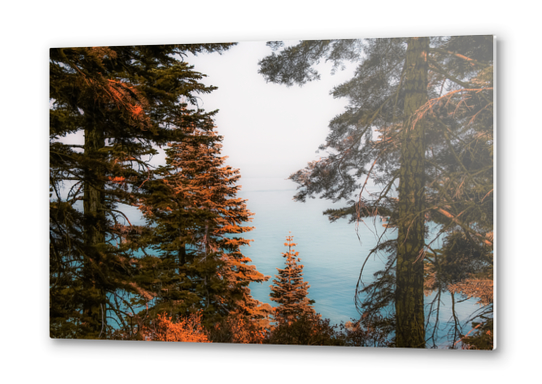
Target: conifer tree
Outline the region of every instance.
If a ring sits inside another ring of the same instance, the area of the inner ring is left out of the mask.
[[[330,133],[320,149],[327,152],[320,158],[289,177],[300,184],[295,198],[300,201],[317,196],[335,201],[348,200],[347,207],[325,211],[332,221],[343,218],[358,222],[368,217],[389,219],[377,245],[366,258],[377,252],[386,252],[388,256],[385,268],[375,274],[375,282],[367,285],[361,279],[356,290],[356,303],[365,320],[395,330],[395,345],[402,347],[424,347],[427,340],[434,338],[438,326],[440,293],[448,289],[450,273],[459,266],[466,268],[461,278],[483,275],[483,279],[492,279],[493,247],[493,36],[453,36],[451,37],[302,41],[288,48],[281,42],[267,43],[276,51],[260,62],[260,71],[268,81],[289,85],[306,83],[320,78],[313,66],[321,60],[330,61],[337,69],[345,60],[359,64],[353,78],[334,88],[332,95],[349,99],[347,110],[330,121]],[[483,255],[467,264],[460,255],[449,253],[454,249],[469,249],[469,254]],[[423,288],[439,292],[425,313]],[[369,180],[382,187],[379,193],[368,193],[366,187]],[[427,238],[429,225],[439,228],[437,237]],[[387,229],[398,231],[398,237],[384,241]],[[456,244],[435,251],[438,236],[446,244]],[[424,326],[436,314],[431,334]],[[380,321],[383,312],[391,316]]]
[[[153,310],[166,310],[173,314],[180,314],[202,308],[204,325],[210,326],[227,317],[236,316],[248,322],[259,321],[268,317],[270,307],[252,298],[248,285],[252,282],[262,282],[269,279],[256,270],[255,266],[248,264],[252,261],[241,253],[241,247],[251,242],[240,235],[253,229],[242,224],[251,221],[252,213],[247,209],[245,200],[238,198],[240,172],[224,164],[226,158],[220,156],[222,137],[218,136],[212,128],[192,124],[183,128],[184,138],[181,143],[170,143],[166,151],[168,164],[157,171],[160,178],[148,183],[146,196],[142,201],[141,208],[153,230],[150,243],[157,250],[162,263],[159,281],[163,286]]]
[[[181,113],[183,106],[196,105],[196,95],[207,93],[214,89],[198,82],[203,76],[181,59],[188,53],[222,51],[228,48],[229,44],[56,48],[50,51],[50,328],[52,337],[101,338],[106,337],[113,321],[123,325],[123,318],[134,312],[133,305],[140,305],[152,299],[152,293],[135,284],[133,277],[142,268],[133,252],[141,247],[134,240],[142,229],[131,225],[121,210],[122,205],[135,205],[139,198],[139,188],[152,176],[152,169],[148,163],[149,157],[157,153],[157,146],[182,139],[182,131],[172,128],[181,127],[189,114],[193,120],[207,120],[206,113],[196,110]],[[82,136],[82,144],[67,144],[65,138],[73,133]]]
[[[303,280],[303,265],[297,264],[302,260],[298,257],[299,253],[292,248],[298,244],[293,243],[293,236],[290,235],[286,237],[287,242],[283,244],[288,247],[288,251],[282,254],[285,259],[285,268],[281,269],[277,268],[278,272],[271,287],[271,300],[280,304],[275,309],[274,318],[279,325],[284,324],[290,325],[298,320],[303,318],[310,319],[316,318],[316,314],[312,305],[315,301],[308,299],[308,283]]]

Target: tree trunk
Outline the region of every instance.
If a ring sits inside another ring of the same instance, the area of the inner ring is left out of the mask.
[[[97,269],[103,261],[100,246],[105,243],[105,237],[106,221],[104,207],[104,171],[99,164],[101,155],[99,151],[106,146],[103,133],[99,128],[85,128],[85,139],[84,150],[86,155],[90,158],[90,162],[85,171],[84,194],[83,208],[85,219],[84,229],[85,261],[83,268],[84,278],[83,282],[84,294],[83,314],[87,324],[85,337],[98,338],[105,326],[106,316],[106,303],[105,292],[101,283]]]
[[[186,263],[186,245],[184,244],[181,246],[180,247],[178,253],[179,262],[179,266],[183,268]]]
[[[423,260],[424,236],[425,230],[423,210],[424,168],[425,147],[424,140],[424,123],[423,119],[417,121],[415,113],[417,109],[427,102],[427,54],[429,46],[429,38],[409,38],[405,64],[405,89],[404,110],[405,114],[402,137],[399,194],[399,212],[397,248],[396,295],[396,347],[425,348],[423,274]]]

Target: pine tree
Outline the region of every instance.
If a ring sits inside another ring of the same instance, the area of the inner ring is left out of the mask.
[[[285,269],[277,268],[278,272],[271,287],[271,300],[279,304],[275,309],[274,317],[278,325],[285,324],[290,325],[300,319],[304,318],[309,319],[316,318],[316,314],[312,305],[315,301],[308,299],[308,283],[303,280],[303,265],[297,264],[302,260],[296,256],[300,255],[292,248],[298,244],[293,243],[293,236],[290,235],[286,237],[287,242],[283,244],[288,247],[288,251],[282,254],[285,259]]]
[[[424,347],[427,339],[434,339],[438,326],[440,293],[449,289],[443,265],[453,269],[453,265],[467,268],[464,274],[492,279],[493,250],[493,36],[453,36],[451,37],[304,41],[285,48],[282,42],[267,43],[276,51],[260,62],[260,71],[268,81],[289,85],[302,84],[320,78],[313,66],[321,60],[331,61],[336,69],[345,61],[357,62],[358,66],[352,79],[334,88],[332,94],[336,97],[346,97],[350,101],[346,111],[332,120],[326,143],[319,148],[327,152],[321,158],[289,177],[300,184],[295,198],[300,201],[317,196],[337,201],[344,199],[348,201],[347,207],[325,211],[332,221],[343,217],[358,222],[368,217],[389,219],[385,231],[397,230],[398,238],[379,242],[366,258],[377,252],[386,252],[388,256],[385,268],[375,274],[375,282],[367,285],[360,279],[356,291],[356,304],[367,322],[384,324],[388,329],[395,328],[395,345],[403,347]],[[459,238],[470,253],[483,255],[475,263],[465,264],[458,255],[450,255],[450,247],[435,251],[436,237],[427,238],[429,226],[439,228],[437,237],[457,243]],[[428,289],[427,281],[439,293],[424,314],[423,286]],[[382,188],[379,193],[367,194],[366,187],[369,179]],[[423,327],[436,312],[431,334]],[[439,263],[440,255],[446,254],[447,263]],[[379,320],[383,312],[390,313],[389,319]]]
[[[248,264],[252,261],[241,253],[241,247],[252,241],[239,236],[253,229],[242,224],[251,221],[252,213],[247,209],[245,201],[237,196],[240,187],[238,183],[240,176],[239,170],[224,165],[225,157],[220,156],[222,138],[215,133],[213,129],[201,128],[193,124],[183,128],[184,140],[179,143],[170,143],[166,151],[168,164],[158,170],[159,178],[148,183],[146,197],[142,201],[141,208],[153,228],[151,244],[157,249],[162,263],[158,280],[162,288],[153,310],[165,310],[173,314],[181,314],[198,309],[203,309],[203,322],[209,327],[226,318],[236,317],[250,323],[265,319],[269,312],[268,306],[252,298],[248,285],[252,282],[262,282],[269,279],[256,270],[255,266]]]
[[[152,299],[152,293],[136,285],[132,277],[142,269],[133,253],[140,247],[135,240],[143,229],[132,226],[122,212],[122,205],[136,205],[140,195],[140,188],[150,177],[152,170],[148,163],[149,157],[157,153],[157,147],[168,142],[182,140],[182,131],[174,128],[182,126],[187,115],[193,120],[207,121],[206,113],[199,111],[183,112],[181,108],[196,104],[196,96],[214,90],[198,82],[203,76],[181,59],[189,52],[194,53],[226,50],[230,44],[194,45],[55,48],[50,51],[50,303],[51,337],[104,338],[111,329],[111,321],[127,326],[123,319],[138,306]],[[66,135],[82,134],[84,144],[66,144]]]

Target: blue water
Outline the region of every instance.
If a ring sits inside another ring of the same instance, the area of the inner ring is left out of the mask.
[[[325,209],[344,207],[344,203],[333,203],[327,200],[310,199],[303,203],[293,201],[296,184],[288,180],[280,179],[242,179],[243,186],[239,196],[246,199],[249,210],[255,214],[251,225],[256,228],[244,236],[254,240],[250,247],[245,247],[243,253],[250,258],[259,271],[272,278],[266,283],[252,283],[250,286],[253,296],[260,301],[275,305],[269,298],[270,286],[278,268],[284,268],[284,259],[280,253],[287,251],[284,245],[286,236],[291,234],[304,267],[304,279],[310,284],[309,297],[315,301],[315,310],[334,324],[360,317],[354,303],[355,289],[363,262],[370,251],[377,243],[377,237],[384,229],[379,218],[375,221],[371,219],[359,224],[357,232],[355,224],[350,224],[344,219],[332,223],[322,213]],[[440,340],[444,344],[452,316],[451,307],[451,299],[449,294],[444,294],[441,299],[440,329],[438,333]],[[364,282],[371,282],[374,271],[381,270],[386,260],[386,255],[371,256],[364,270],[363,276]],[[456,305],[456,312],[460,321],[465,322],[473,311],[478,308],[473,299]],[[426,299],[426,304],[433,300],[434,295],[429,295]],[[388,231],[389,237],[393,237],[397,234]],[[468,332],[471,328],[467,325],[464,331]]]
[[[281,179],[242,179],[243,187],[238,196],[247,199],[247,208],[255,214],[251,225],[256,228],[244,236],[254,240],[250,247],[245,247],[243,253],[250,258],[259,271],[272,278],[266,283],[254,283],[250,286],[254,298],[275,305],[269,300],[270,286],[278,268],[284,268],[284,259],[281,254],[287,250],[284,244],[287,236],[291,234],[304,267],[304,279],[310,284],[309,297],[315,301],[315,310],[325,318],[330,318],[333,324],[342,320],[346,321],[359,316],[354,305],[354,293],[360,270],[367,252],[376,243],[373,234],[368,231],[360,231],[361,242],[356,235],[354,225],[349,225],[345,219],[331,224],[327,217],[321,213],[327,208],[344,206],[319,199],[311,199],[304,203],[295,202],[292,198],[295,193],[295,183]]]
[[[245,256],[249,257],[260,272],[270,277],[269,281],[264,283],[251,283],[250,287],[253,297],[263,302],[276,306],[269,298],[270,286],[278,268],[284,268],[284,259],[281,254],[288,249],[284,246],[287,236],[291,234],[304,267],[304,278],[309,284],[309,298],[315,300],[314,309],[325,318],[329,318],[332,324],[358,319],[360,315],[356,309],[354,301],[355,289],[363,263],[369,252],[377,244],[377,237],[384,229],[380,220],[368,220],[359,224],[357,232],[355,224],[350,224],[344,219],[332,223],[321,213],[327,209],[343,207],[344,203],[333,203],[329,200],[309,199],[305,203],[295,202],[293,198],[296,186],[292,181],[279,178],[241,178],[242,187],[238,196],[246,200],[247,207],[254,214],[252,222],[246,225],[255,227],[252,231],[245,233],[243,237],[254,240],[250,246],[243,247],[242,251]],[[446,294],[442,296],[440,320],[442,327],[438,334],[444,346],[452,315],[450,295]],[[371,256],[365,268],[363,276],[364,282],[371,282],[373,273],[382,269],[386,261],[386,255]],[[465,322],[473,311],[479,308],[472,299],[456,305],[456,313],[461,321]],[[141,223],[141,217],[136,208],[124,207],[123,211],[127,213],[133,224]],[[434,294],[426,297],[426,305],[433,299]],[[468,332],[471,328],[467,325],[463,332]],[[388,231],[390,238],[397,235]]]

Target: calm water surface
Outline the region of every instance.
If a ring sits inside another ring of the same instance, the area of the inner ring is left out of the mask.
[[[270,277],[269,281],[264,283],[252,283],[250,286],[253,297],[261,301],[276,306],[269,298],[270,286],[278,268],[284,268],[284,259],[282,253],[288,251],[284,244],[288,235],[294,236],[295,249],[299,254],[304,270],[304,279],[310,284],[309,297],[315,301],[315,310],[334,324],[360,317],[354,303],[354,293],[362,265],[367,255],[377,242],[377,235],[383,231],[382,222],[370,220],[360,224],[357,234],[354,224],[350,224],[344,219],[332,223],[321,213],[326,209],[343,207],[344,204],[318,199],[309,199],[304,203],[293,201],[296,184],[288,180],[277,178],[242,178],[242,187],[238,197],[245,198],[249,210],[254,213],[253,220],[249,225],[255,227],[252,231],[245,233],[243,237],[254,240],[250,245],[241,250],[245,256],[249,257],[260,272]],[[443,341],[448,330],[445,325],[452,318],[450,295],[443,295],[440,319],[442,326],[439,334]],[[373,273],[383,268],[386,259],[385,255],[372,256],[364,269],[363,280],[370,283]],[[460,320],[464,322],[477,307],[474,300],[469,300],[455,306]],[[141,220],[139,212],[134,208],[125,207],[135,223]],[[428,296],[425,303],[430,302],[434,296]],[[388,231],[389,237],[396,236],[396,233]],[[471,330],[467,325],[465,332]]]
[[[283,268],[284,262],[282,255],[287,249],[284,245],[286,237],[291,231],[304,268],[304,279],[310,284],[309,297],[315,301],[315,310],[334,324],[360,317],[354,303],[354,293],[362,265],[367,255],[377,242],[377,235],[383,232],[382,222],[378,219],[360,223],[357,233],[354,224],[349,224],[347,218],[332,223],[322,213],[325,209],[343,207],[344,204],[318,199],[309,199],[304,203],[293,201],[296,184],[291,181],[282,179],[255,179],[248,178],[241,181],[243,185],[239,196],[246,199],[249,210],[255,214],[251,225],[256,228],[244,236],[254,240],[250,247],[245,247],[243,253],[252,259],[258,270],[271,278],[267,283],[252,283],[250,287],[255,298],[263,302],[275,305],[269,298],[270,286],[278,268]],[[440,320],[443,328],[438,333],[443,340],[448,330],[446,326],[452,316],[450,295],[446,294],[442,298]],[[372,256],[364,269],[363,278],[365,282],[370,282],[374,273],[382,268],[386,260],[385,255]],[[473,299],[455,305],[460,321],[466,321],[472,312],[478,308]],[[431,295],[426,298],[427,305],[435,296]],[[388,231],[389,237],[395,237],[396,233]],[[467,325],[465,332],[471,329]]]

